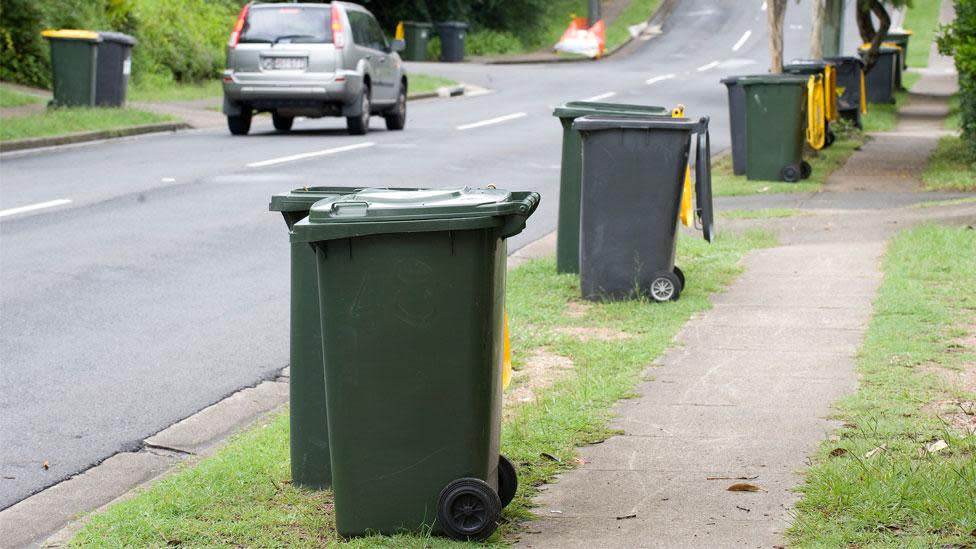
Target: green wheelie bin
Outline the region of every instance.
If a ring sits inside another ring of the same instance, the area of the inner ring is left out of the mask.
[[[517,484],[514,466],[499,455],[502,387],[501,369],[507,238],[520,233],[539,203],[538,193],[466,188],[419,190],[370,189],[315,203],[307,218],[293,225],[291,239],[295,244],[312,244],[316,253],[329,436],[337,531],[344,536],[422,531],[427,528],[456,539],[485,539],[496,529],[502,507],[513,498]]]
[[[559,118],[563,128],[557,236],[557,273],[579,273],[580,213],[582,166],[582,145],[579,132],[572,128],[573,122],[578,118],[591,115],[656,116],[666,116],[670,112],[665,107],[585,101],[572,101],[554,109],[554,116]]]
[[[96,105],[96,93],[99,43],[103,40],[97,31],[63,29],[61,30],[45,30],[40,34],[50,42],[53,79],[53,105],[58,106],[82,106],[87,107]]]
[[[413,61],[425,61],[427,58],[427,49],[433,25],[429,23],[409,21],[403,21],[404,30],[405,48],[400,55],[404,60]]]
[[[331,487],[331,473],[319,309],[317,268],[314,249],[309,244],[291,243],[290,351],[290,413],[290,448],[292,480],[297,485],[314,489]],[[289,230],[299,221],[307,217],[311,206],[318,201],[354,193],[358,189],[341,187],[310,187],[272,196],[269,210],[281,213]]]
[[[742,78],[739,82],[743,86],[746,100],[747,179],[754,180],[795,182],[810,175],[812,170],[809,164],[802,159],[803,146],[805,138],[804,129],[807,116],[807,77],[791,75],[767,75]]]

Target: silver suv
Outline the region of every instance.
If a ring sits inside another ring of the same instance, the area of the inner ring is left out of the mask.
[[[231,34],[227,51],[227,67],[223,73],[224,107],[230,133],[243,136],[249,132],[253,113],[271,111],[275,129],[289,131],[296,116],[312,117],[345,116],[349,133],[360,135],[367,133],[371,114],[383,115],[388,130],[404,129],[406,118],[407,78],[398,52],[404,48],[400,39],[389,43],[378,22],[369,11],[355,4],[340,2],[323,4],[300,3],[274,4],[250,3],[243,7]]]

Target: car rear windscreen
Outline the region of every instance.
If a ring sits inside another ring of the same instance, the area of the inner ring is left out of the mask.
[[[240,37],[240,43],[254,42],[289,43],[332,43],[331,22],[331,10],[327,7],[281,6],[283,7],[255,7],[250,10]]]

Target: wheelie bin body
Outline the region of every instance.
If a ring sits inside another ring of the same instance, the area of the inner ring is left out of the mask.
[[[912,30],[902,29],[889,29],[885,36],[885,42],[890,42],[901,48],[901,69],[903,70],[907,69],[907,59],[908,47],[910,39],[913,34]]]
[[[61,30],[45,30],[40,34],[50,42],[53,83],[53,104],[57,106],[78,107],[87,107],[96,105],[96,92],[99,44],[102,40],[98,32],[85,30],[63,29]]]
[[[833,63],[822,59],[798,59],[784,65],[783,69],[784,73],[811,76],[821,75],[823,88],[823,100],[820,109],[823,113],[823,124],[826,129],[827,135],[825,146],[829,146],[835,139],[829,127],[831,122],[837,120],[839,116],[839,111],[837,87],[837,75],[836,68]]]
[[[580,278],[583,299],[603,301],[631,299],[646,296],[662,302],[677,299],[684,286],[684,276],[674,263],[679,214],[692,135],[698,134],[696,165],[696,221],[701,224],[706,240],[711,240],[713,232],[709,146],[706,118],[696,122],[685,118],[615,117],[602,116],[586,116],[576,120],[573,127],[581,133],[583,144],[583,189],[581,215]]]
[[[563,129],[557,238],[557,273],[579,273],[579,255],[580,209],[582,169],[582,145],[579,133],[572,128],[573,121],[583,116],[604,114],[611,115],[642,116],[668,116],[668,111],[665,107],[582,101],[572,101],[554,109],[554,116],[559,118]]]
[[[439,36],[441,44],[441,50],[440,61],[445,62],[462,62],[465,56],[465,46],[467,31],[469,27],[467,23],[456,21],[446,21],[444,22],[438,22],[435,26]]]
[[[483,539],[495,529],[503,500],[499,448],[502,384],[500,362],[502,347],[507,238],[520,232],[540,201],[537,193],[467,188],[428,190],[371,189],[314,204],[307,218],[293,225],[292,242],[312,244],[316,253],[332,475],[338,533],[345,536],[422,530],[433,525],[435,531],[462,538]],[[478,502],[480,512],[465,503]]]
[[[744,78],[739,82],[744,87],[747,107],[746,112],[747,150],[748,157],[747,178],[751,180],[782,181],[798,181],[801,177],[804,130],[807,114],[807,77],[791,75],[770,75]]]
[[[317,267],[314,249],[308,243],[291,244],[290,345],[290,381],[289,385],[290,449],[292,481],[297,485],[314,489],[328,488],[331,484],[331,472],[321,333],[319,308]],[[281,213],[289,230],[299,221],[307,217],[311,206],[320,200],[356,193],[358,189],[345,187],[310,187],[272,196],[269,209]]]
[[[126,34],[115,32],[98,32],[101,39],[98,46],[95,100],[96,106],[115,107],[121,107],[126,103],[128,84],[131,73],[132,48],[138,43],[135,38]]]
[[[894,93],[896,89],[897,81],[896,79],[900,61],[900,48],[893,45],[882,45],[879,50],[879,56],[875,65],[865,72],[865,80],[867,101],[871,103],[895,103]],[[862,46],[859,50],[859,54],[863,57],[867,54],[868,47]]]
[[[400,54],[404,60],[413,61],[425,61],[427,58],[427,49],[430,36],[433,26],[429,23],[409,21],[404,21],[405,48]]]
[[[866,111],[867,99],[865,93],[864,63],[859,57],[847,56],[840,57],[829,57],[824,60],[833,63],[836,69],[836,89],[838,97],[838,112],[840,117],[852,121],[858,129],[862,127],[861,117]]]

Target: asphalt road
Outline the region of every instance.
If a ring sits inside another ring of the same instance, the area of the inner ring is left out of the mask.
[[[377,117],[366,137],[346,136],[342,119],[302,120],[289,135],[274,134],[268,120],[257,122],[251,136],[237,139],[223,130],[189,131],[2,157],[0,193],[0,287],[3,295],[0,322],[0,509],[121,451],[137,448],[142,439],[234,392],[272,376],[288,362],[288,242],[283,221],[266,209],[270,194],[306,185],[393,186],[484,186],[541,192],[544,201],[525,232],[510,242],[511,251],[555,229],[561,132],[550,108],[565,101],[598,97],[610,101],[663,105],[686,104],[691,117],[711,115],[714,150],[728,147],[726,89],[718,82],[725,75],[766,72],[768,58],[762,0],[684,0],[667,22],[664,33],[628,56],[597,62],[538,66],[414,65],[409,68],[446,75],[494,90],[478,97],[411,102],[406,132],[386,132]],[[786,33],[787,58],[807,55],[809,5],[789,3]],[[9,210],[57,200],[54,206],[18,213]],[[321,153],[294,161],[285,158],[301,153]]]

